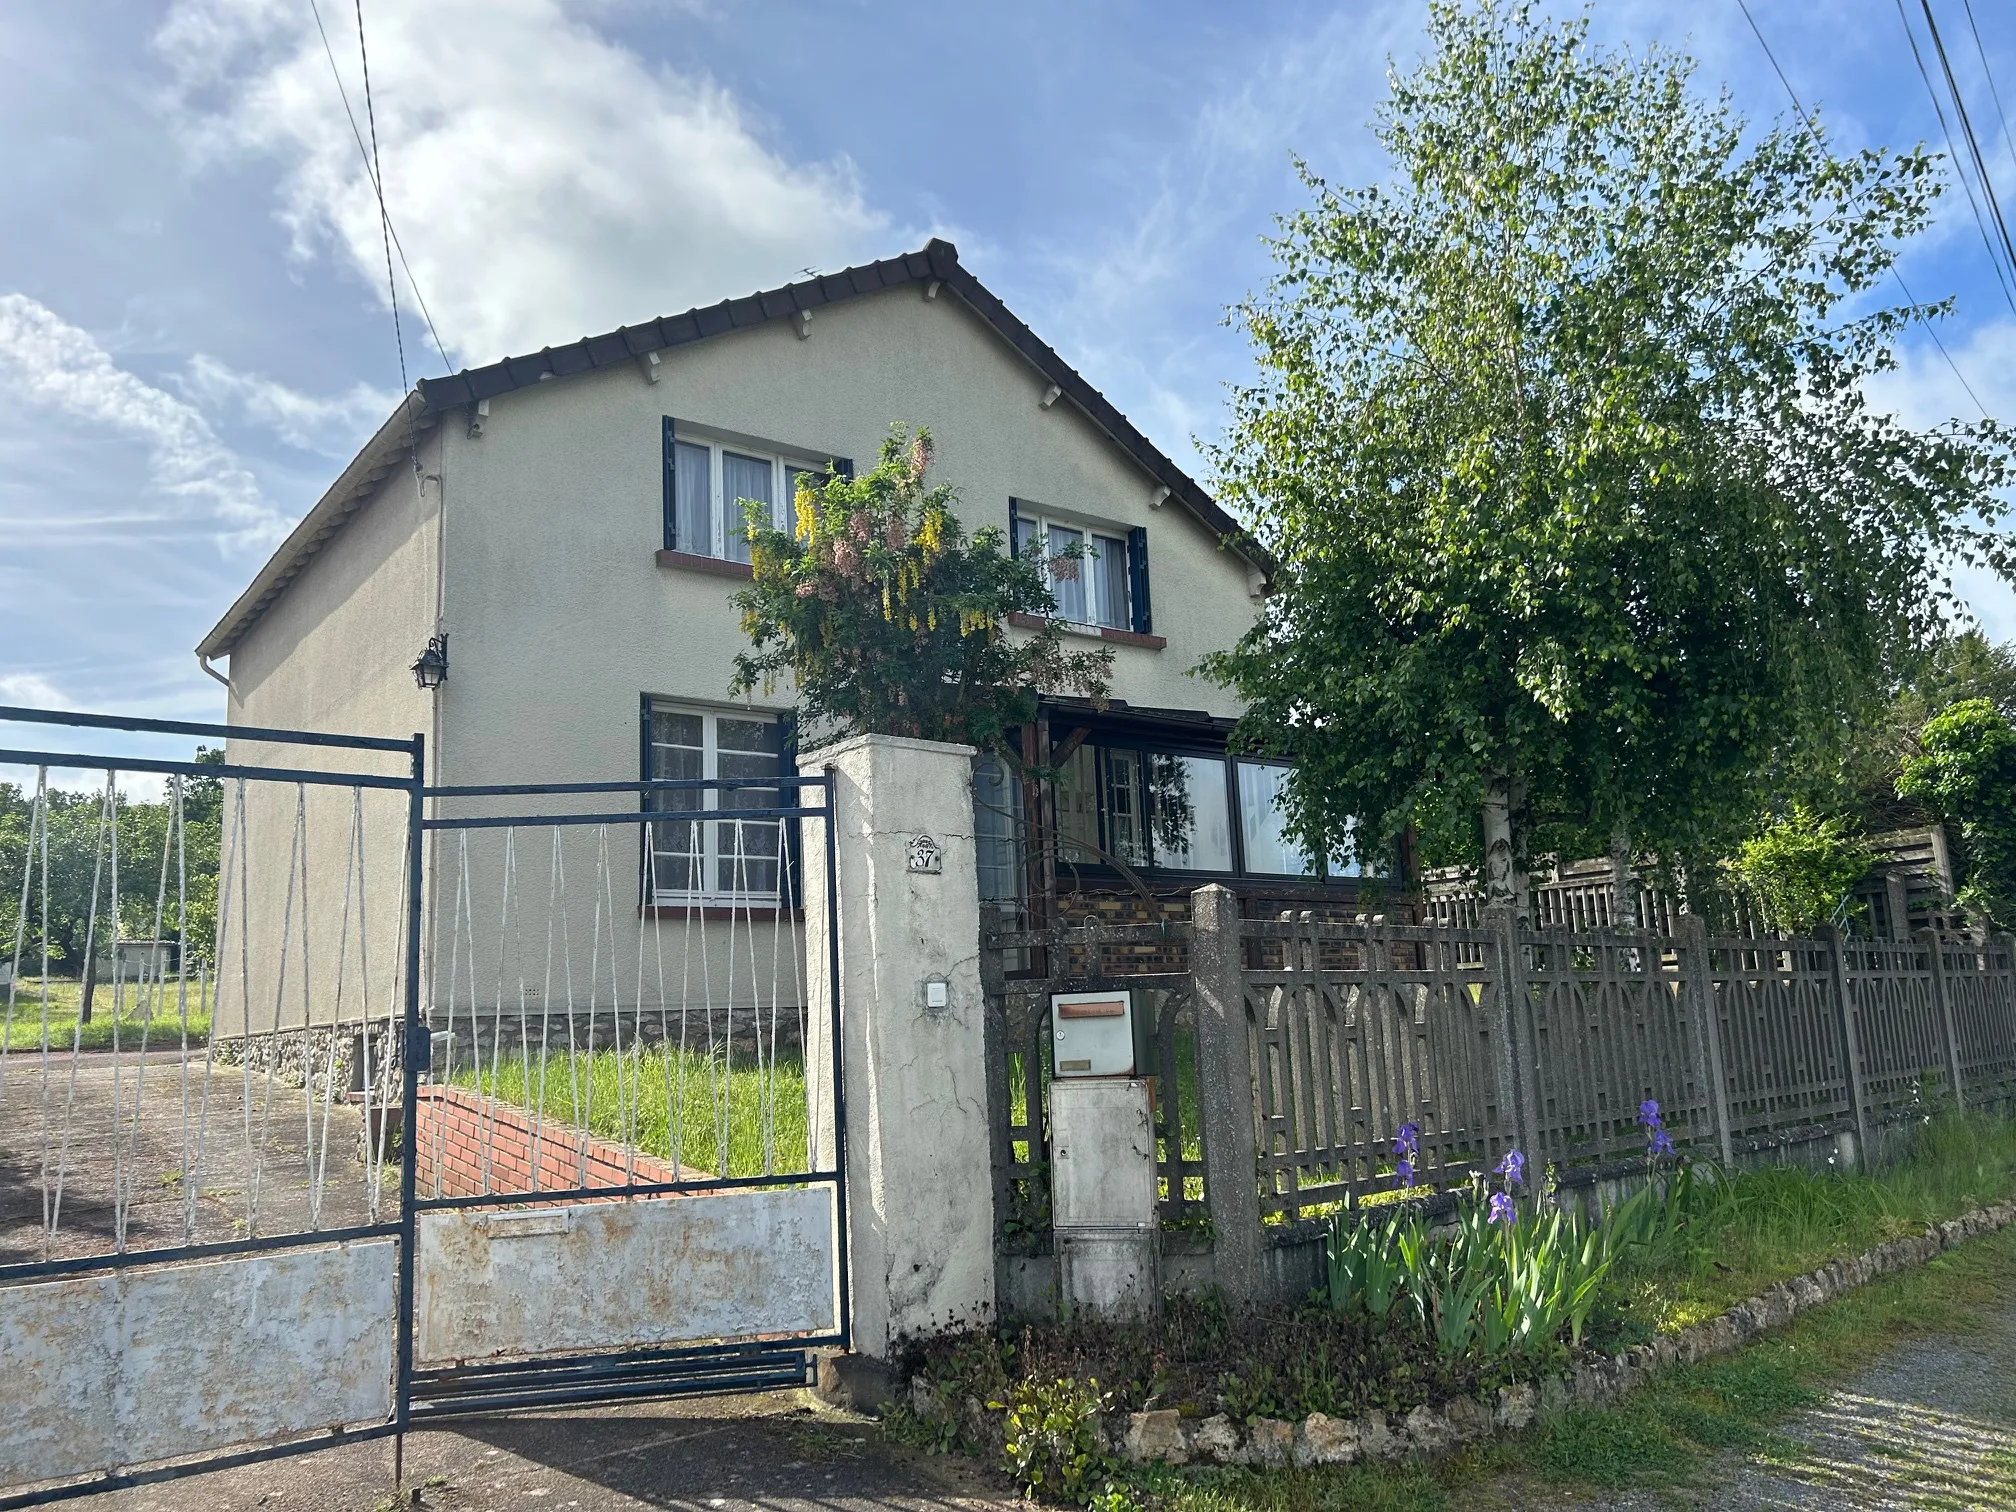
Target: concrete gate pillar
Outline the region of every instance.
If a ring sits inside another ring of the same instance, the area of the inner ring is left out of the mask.
[[[800,773],[832,772],[837,859],[842,1051],[853,1346],[858,1353],[886,1361],[895,1342],[992,1321],[994,1306],[994,1234],[979,952],[979,910],[972,787],[972,747],[869,734],[801,754]],[[822,1166],[831,1166],[835,1112],[822,1093],[831,1084],[827,888],[823,865],[807,864],[803,888],[808,986],[807,1081],[816,1151]]]

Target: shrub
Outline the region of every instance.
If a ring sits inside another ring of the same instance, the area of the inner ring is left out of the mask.
[[[1066,653],[1044,567],[1004,552],[1002,531],[989,525],[966,537],[952,507],[957,496],[949,486],[925,486],[933,448],[928,433],[895,427],[884,443],[879,464],[863,477],[801,475],[792,531],[770,529],[763,506],[748,507],[753,583],[733,599],[753,649],[737,655],[732,690],[740,695],[790,678],[814,739],[876,732],[1001,749],[1005,732],[1035,718],[1037,690],[1103,697],[1112,662],[1111,650]],[[1003,621],[1016,613],[1042,618],[1043,627],[1011,642]]]
[[[2016,927],[2016,726],[1986,698],[1957,702],[1928,723],[1920,736],[1924,754],[1906,759],[1896,788],[1900,795],[1930,804],[1960,826],[1965,871],[1957,896],[1962,905],[2001,928]]]
[[[1014,1384],[1005,1401],[989,1405],[1006,1413],[1004,1468],[1029,1495],[1084,1503],[1091,1499],[1100,1480],[1115,1468],[1105,1443],[1100,1417],[1109,1405],[1096,1380],[1084,1381],[1064,1376],[1047,1382],[1030,1380]]]
[[[1822,818],[1802,805],[1788,818],[1776,822],[1743,843],[1727,866],[1731,881],[1754,901],[1769,927],[1788,935],[1804,934],[1835,915],[1872,863],[1872,855],[1856,836],[1852,824],[1840,818]]]

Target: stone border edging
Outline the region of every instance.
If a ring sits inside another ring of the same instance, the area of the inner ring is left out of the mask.
[[[1514,1431],[1573,1406],[1602,1406],[1622,1398],[1658,1369],[1727,1354],[1809,1310],[1885,1274],[1925,1263],[1943,1251],[2016,1222],[2016,1200],[1974,1210],[1929,1228],[1921,1236],[1890,1241],[1851,1259],[1835,1261],[1776,1285],[1707,1321],[1529,1384],[1498,1388],[1494,1403],[1460,1397],[1439,1410],[1424,1403],[1399,1417],[1374,1409],[1355,1419],[1341,1419],[1315,1412],[1299,1422],[1259,1418],[1244,1430],[1226,1413],[1196,1422],[1170,1410],[1109,1415],[1103,1425],[1112,1449],[1130,1462],[1210,1463],[1272,1467],[1329,1465],[1408,1458],[1427,1458],[1499,1433]],[[917,1377],[910,1388],[911,1408],[927,1418],[944,1414],[927,1379]],[[980,1417],[977,1401],[968,1401],[967,1422]]]

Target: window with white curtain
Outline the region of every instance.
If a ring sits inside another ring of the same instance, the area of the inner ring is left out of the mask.
[[[746,505],[758,504],[776,528],[790,529],[794,501],[800,478],[822,474],[824,466],[810,459],[683,435],[674,442],[673,483],[674,546],[677,551],[747,563],[750,559]]]
[[[1030,514],[1017,520],[1017,552],[1045,562],[1058,617],[1071,624],[1126,630],[1134,629],[1128,540],[1077,520]]]

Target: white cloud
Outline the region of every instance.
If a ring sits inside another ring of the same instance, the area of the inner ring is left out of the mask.
[[[231,412],[272,432],[287,445],[306,451],[348,459],[399,403],[397,391],[376,388],[360,381],[344,394],[329,398],[308,395],[260,375],[240,372],[209,356],[199,354],[191,360],[181,384],[187,394],[213,412]]]
[[[148,450],[150,482],[156,495],[188,512],[201,511],[225,527],[218,535],[225,547],[268,547],[284,534],[289,522],[264,499],[257,480],[193,406],[120,368],[92,336],[24,294],[0,295],[0,388],[45,411],[77,423],[113,431],[143,444]]]
[[[35,672],[0,674],[0,704],[51,710],[71,707],[70,701],[46,678]]]
[[[805,265],[827,268],[894,249],[888,221],[865,203],[850,163],[795,164],[764,143],[732,95],[701,73],[658,68],[567,15],[558,0],[437,0],[376,10],[368,22],[376,124],[390,209],[421,288],[457,361],[488,361],[792,278]],[[303,257],[332,246],[378,300],[385,300],[385,262],[376,203],[308,7],[276,0],[181,0],[156,39],[176,78],[176,117],[200,152],[268,157],[282,166],[281,212]],[[365,116],[350,9],[322,7],[360,124]],[[418,324],[407,332],[408,371],[416,377],[428,370]]]

